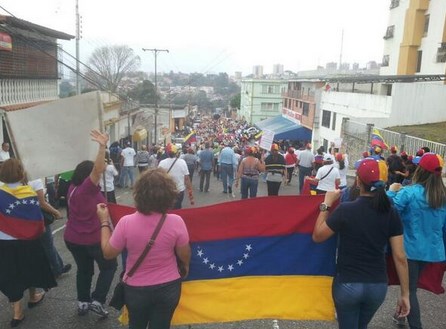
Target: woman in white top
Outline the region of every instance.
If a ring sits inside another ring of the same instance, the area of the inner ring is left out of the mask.
[[[323,166],[320,168],[318,170],[315,178],[311,178],[307,177],[305,178],[312,180],[315,185],[317,182],[316,193],[319,194],[324,194],[329,191],[335,191],[336,187],[340,185],[340,177],[339,170],[333,166],[333,158],[330,154],[326,153],[323,159]]]
[[[116,204],[115,189],[114,183],[115,177],[119,174],[110,157],[108,153],[106,153],[106,157],[105,161],[107,164],[104,174],[105,176],[105,185],[107,194],[106,196],[107,202]],[[104,195],[105,197],[104,183],[104,179],[102,178],[99,183],[100,187],[101,187],[101,191]]]
[[[347,154],[337,153],[335,157],[336,160],[333,166],[339,170],[340,178],[339,190],[340,189],[344,189],[347,185],[347,171],[349,163],[348,162],[348,158]]]

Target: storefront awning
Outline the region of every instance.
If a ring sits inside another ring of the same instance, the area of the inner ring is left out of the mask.
[[[274,117],[255,123],[255,126],[261,130],[267,129],[273,131],[275,140],[286,140],[284,139],[293,140],[301,140],[310,141],[312,137],[312,131],[307,128],[297,124],[293,121],[289,120],[281,115]]]

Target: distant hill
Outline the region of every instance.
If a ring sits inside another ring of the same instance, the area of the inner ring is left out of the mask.
[[[437,123],[427,124],[422,125],[404,126],[398,126],[386,128],[386,129],[400,133],[405,133],[412,136],[433,141],[439,143],[446,144],[446,122],[441,122]]]

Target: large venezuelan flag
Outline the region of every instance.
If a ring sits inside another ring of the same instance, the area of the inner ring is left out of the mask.
[[[334,320],[334,308],[331,296],[331,287],[332,277],[335,271],[335,237],[322,244],[313,243],[311,236],[315,221],[319,212],[318,205],[322,200],[322,196],[281,196],[279,197],[261,197],[203,207],[171,211],[182,216],[186,223],[191,238],[192,256],[189,275],[183,284],[181,299],[172,323],[176,325],[272,318],[279,319],[310,320]],[[118,214],[111,207],[112,217],[120,217],[122,213]]]
[[[193,129],[184,139],[184,143],[188,144],[195,143],[197,142],[196,133]]]
[[[10,188],[5,185],[0,187],[0,231],[17,239],[24,240],[30,240],[38,238],[43,233],[44,227],[43,217],[37,197],[37,196],[30,186],[19,186],[15,188]]]

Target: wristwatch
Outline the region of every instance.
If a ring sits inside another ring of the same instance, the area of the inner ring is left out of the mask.
[[[319,210],[322,212],[329,211],[331,207],[324,203],[321,203],[319,206]]]

